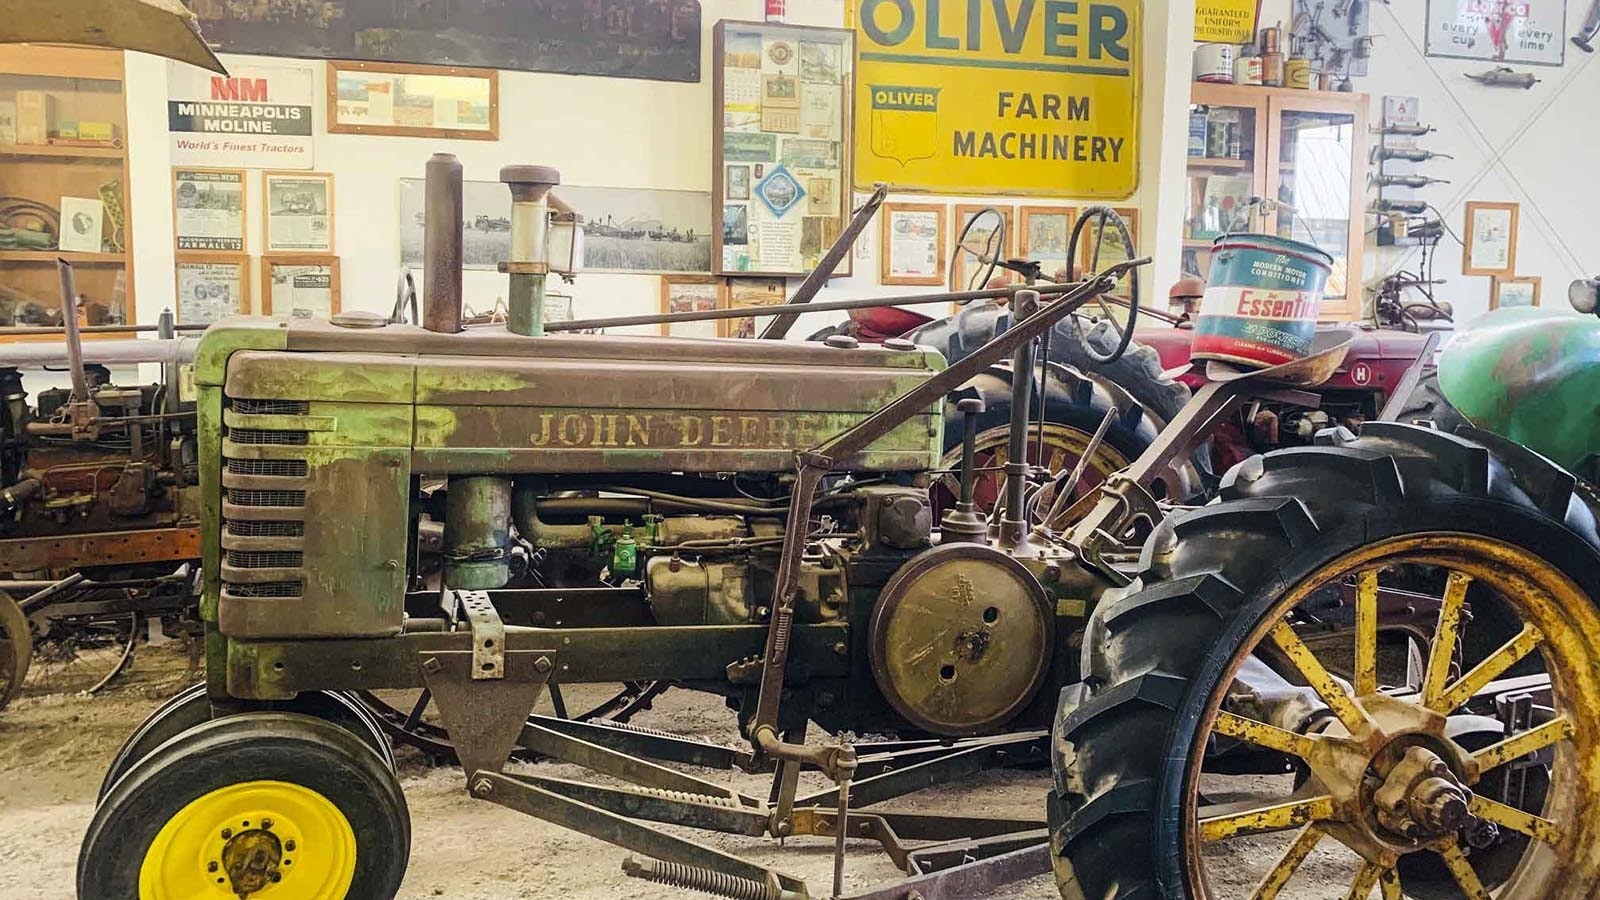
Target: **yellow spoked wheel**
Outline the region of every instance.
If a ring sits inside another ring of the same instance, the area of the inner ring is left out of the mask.
[[[343,900],[353,878],[356,853],[355,836],[348,820],[327,798],[302,786],[283,782],[255,781],[217,789],[191,802],[166,823],[148,849],[140,873],[140,900],[197,900],[204,897],[257,896],[286,900]]]
[[[1232,662],[1225,689],[1213,698],[1202,728],[1202,742],[1288,757],[1293,771],[1280,775],[1209,773],[1202,757],[1195,757],[1187,800],[1189,874],[1197,896],[1256,898],[1325,896],[1330,881],[1354,898],[1381,897],[1544,898],[1587,896],[1566,891],[1571,877],[1595,877],[1600,830],[1584,812],[1600,769],[1600,667],[1593,636],[1600,633],[1600,616],[1585,594],[1560,571],[1525,549],[1478,536],[1444,533],[1386,542],[1344,557],[1300,584],[1261,623]],[[1414,597],[1419,580],[1437,583],[1438,618],[1415,683],[1383,683],[1379,678],[1380,598],[1392,580]],[[1313,629],[1295,614],[1316,592],[1353,587],[1353,626],[1345,636],[1355,665],[1349,682],[1333,676],[1327,650],[1320,658],[1300,635]],[[1465,652],[1464,632],[1493,605],[1514,612],[1520,627],[1482,656]],[[1512,668],[1526,663],[1527,718],[1516,722],[1506,695],[1517,695]],[[1238,687],[1266,683],[1286,686],[1285,703],[1256,697],[1240,703]],[[1291,718],[1319,705],[1327,711],[1308,728]],[[1487,717],[1498,705],[1508,713],[1503,723]],[[1548,694],[1535,673],[1548,675]]]
[[[1055,781],[1048,808],[1057,883],[1068,900],[1130,896],[1216,900],[1446,900],[1581,900],[1600,892],[1600,687],[1600,543],[1590,507],[1576,499],[1574,478],[1526,452],[1482,434],[1470,440],[1421,428],[1380,422],[1325,446],[1280,451],[1239,464],[1222,479],[1220,502],[1172,517],[1151,535],[1137,581],[1100,599],[1083,640],[1085,683],[1064,693],[1053,733]]]
[[[398,783],[384,760],[361,738],[336,724],[301,714],[256,712],[233,715],[196,725],[136,762],[114,785],[97,809],[79,854],[78,883],[79,896],[149,900],[327,900],[392,898],[400,887],[409,853],[409,816]]]

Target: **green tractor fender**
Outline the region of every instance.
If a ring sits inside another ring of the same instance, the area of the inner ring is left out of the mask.
[[[1586,460],[1600,450],[1600,318],[1563,310],[1525,307],[1495,310],[1473,321],[1447,344],[1439,363],[1438,382],[1445,399],[1476,427],[1514,441],[1585,477],[1592,477]]]

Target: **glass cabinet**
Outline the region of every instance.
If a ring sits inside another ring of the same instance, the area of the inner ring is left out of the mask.
[[[1366,95],[1196,83],[1193,88],[1189,128],[1186,208],[1183,239],[1185,271],[1207,277],[1212,240],[1221,233],[1249,232],[1275,235],[1317,245],[1335,258],[1321,314],[1327,320],[1358,319],[1362,305],[1362,250],[1368,143]]]
[[[0,342],[11,328],[60,325],[61,295],[56,259],[72,262],[82,325],[128,324],[134,319],[128,223],[127,160],[123,57],[120,51],[40,45],[0,46]]]

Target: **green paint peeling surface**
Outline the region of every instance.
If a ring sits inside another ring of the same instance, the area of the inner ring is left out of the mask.
[[[1439,383],[1446,398],[1476,427],[1515,441],[1572,470],[1600,447],[1600,318],[1541,308],[1515,308],[1494,311],[1476,320],[1449,342],[1440,360]]]

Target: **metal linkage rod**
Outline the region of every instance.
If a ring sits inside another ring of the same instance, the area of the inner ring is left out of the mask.
[[[872,194],[854,214],[851,221],[821,260],[810,272],[785,305],[785,309],[806,307],[805,311],[811,311],[810,302],[836,270],[838,265],[850,251],[856,239],[879,209],[887,196],[888,186],[880,183]],[[765,340],[784,339],[803,310],[796,309],[775,316],[758,336]]]

